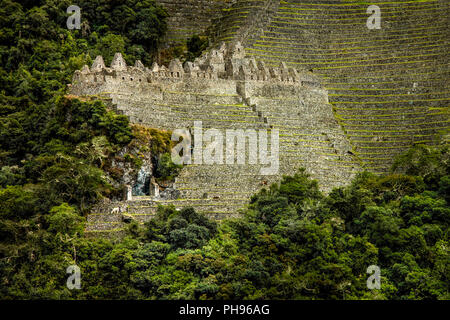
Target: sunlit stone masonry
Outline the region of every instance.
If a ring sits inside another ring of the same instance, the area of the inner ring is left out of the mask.
[[[345,135],[335,118],[328,100],[327,92],[312,73],[298,70],[282,62],[277,66],[268,67],[261,61],[246,57],[246,53],[240,42],[234,42],[208,51],[193,62],[187,62],[183,65],[176,58],[167,66],[160,66],[155,63],[148,69],[138,60],[134,66],[128,66],[120,53],[116,54],[109,67],[105,66],[102,56],[98,56],[90,68],[86,66],[75,72],[70,90],[72,94],[80,96],[95,95],[110,100],[117,111],[129,117],[130,121],[151,127],[171,130],[185,128],[193,133],[194,121],[201,121],[203,131],[212,128],[220,130],[235,129],[265,131],[269,138],[268,152],[271,152],[271,133],[276,129],[279,133],[279,169],[276,174],[261,175],[261,168],[267,165],[247,161],[243,164],[195,164],[185,165],[176,179],[174,187],[177,191],[177,199],[161,200],[157,191],[148,196],[130,196],[122,202],[100,206],[89,218],[92,231],[115,230],[125,221],[135,219],[142,222],[152,217],[158,204],[173,204],[177,207],[190,206],[215,218],[220,219],[238,214],[238,210],[246,204],[250,196],[261,188],[281,179],[282,175],[295,173],[298,167],[305,167],[312,177],[318,180],[322,189],[327,191],[336,186],[344,184],[360,169]],[[250,150],[246,142],[247,155]]]

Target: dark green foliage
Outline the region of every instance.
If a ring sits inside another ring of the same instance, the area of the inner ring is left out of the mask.
[[[160,181],[171,180],[177,175],[179,171],[182,167],[182,165],[178,165],[173,163],[171,159],[171,155],[168,153],[164,153],[159,155],[156,162],[156,167],[154,173],[155,178]]]
[[[440,178],[443,176],[449,175],[449,159],[450,155],[449,150],[449,146],[445,145],[439,148],[434,148],[423,145],[417,145],[401,156],[396,160],[392,168],[392,171],[397,172],[402,172],[414,176],[422,176],[426,184],[434,190],[438,189]]]
[[[100,101],[84,102],[63,96],[74,71],[91,62],[97,54],[104,54],[107,60],[117,51],[123,52],[130,62],[141,59],[151,62],[151,55],[166,27],[164,10],[153,1],[81,1],[76,4],[81,8],[82,30],[68,30],[66,26],[67,15],[66,10],[72,3],[68,1],[19,2],[4,0],[0,10],[0,58],[1,62],[0,75],[1,90],[0,97],[0,186],[4,188],[10,185],[22,186],[28,183],[29,197],[40,199],[29,209],[23,208],[10,218],[39,216],[46,213],[53,207],[65,202],[75,206],[84,213],[100,194],[113,194],[117,192],[107,182],[102,168],[109,156],[130,142],[133,137],[127,118],[108,111]],[[10,190],[9,198],[5,203],[17,197],[26,205],[27,201]],[[124,49],[131,48],[144,56],[135,56]],[[141,47],[141,51],[135,49]]]
[[[46,218],[48,225],[48,231],[54,233],[66,234],[72,236],[77,232],[81,234],[83,230],[83,219],[79,216],[74,208],[69,206],[67,203],[63,203],[61,206],[54,207],[50,210],[49,214]]]
[[[5,219],[9,219],[14,220],[24,218],[28,218],[34,214],[37,200],[33,192],[26,189],[21,186],[9,186],[3,189],[0,189],[0,212],[2,220]]]
[[[107,110],[101,101],[81,101],[65,96],[74,71],[91,62],[99,54],[112,55],[116,50],[122,52],[130,63],[137,59],[150,63],[159,38],[165,31],[165,12],[152,1],[82,1],[75,4],[81,7],[82,30],[68,30],[66,26],[67,8],[74,3],[70,1],[21,1],[3,0],[0,7],[0,232],[0,296],[22,298],[55,298],[70,297],[70,291],[64,287],[66,263],[74,264],[78,259],[89,258],[92,251],[102,251],[104,243],[91,242],[80,237],[85,221],[84,215],[101,194],[110,195],[118,192],[111,185],[103,168],[108,159],[130,142],[133,137],[127,118]],[[133,32],[144,32],[145,36],[123,32],[122,14],[129,14]],[[88,297],[98,296],[103,289],[91,288]],[[107,23],[115,23],[110,28]]]
[[[165,240],[175,248],[181,248],[192,249],[199,248],[206,244],[207,240],[211,239],[217,231],[216,223],[210,220],[203,215],[196,212],[191,208],[185,208],[178,212],[174,207],[159,208],[157,217],[148,222],[147,225],[146,240]]]
[[[159,179],[170,179],[180,169],[170,161],[170,133],[138,127],[132,132],[126,117],[111,113],[100,101],[80,101],[64,95],[73,72],[101,53],[108,64],[115,51],[121,51],[129,63],[139,58],[148,65],[165,29],[164,11],[152,1],[81,1],[77,3],[82,8],[82,30],[68,31],[65,26],[69,1],[21,1],[3,0],[0,9],[0,299],[450,299],[449,206],[450,177],[447,145],[435,147],[416,146],[397,159],[390,175],[380,177],[366,172],[361,173],[348,185],[324,195],[303,170],[254,195],[241,216],[218,223],[190,208],[160,207],[156,217],[143,226],[132,222],[127,237],[117,241],[83,237],[88,208],[102,195],[112,195],[117,191],[105,176],[109,159],[125,146],[141,144],[154,155],[164,153],[157,160],[156,171]],[[77,264],[82,272],[82,290],[68,290],[66,267]],[[381,289],[372,291],[366,288],[367,268],[371,265],[379,265],[382,276]],[[194,36],[188,43],[189,53],[195,59],[207,45],[207,40]]]
[[[219,224],[189,208],[178,211],[173,207],[160,207],[156,217],[141,227],[136,224],[132,226],[128,237],[116,243],[100,239],[90,240],[82,237],[82,223],[75,207],[62,203],[49,209],[45,219],[33,219],[36,205],[35,188],[9,187],[0,191],[0,197],[5,204],[0,225],[1,254],[10,261],[7,265],[0,259],[0,278],[10,285],[1,287],[0,296],[6,298],[18,298],[149,299],[449,299],[449,208],[445,192],[447,175],[447,168],[436,179],[440,182],[438,191],[434,182],[419,176],[400,174],[379,177],[363,172],[347,187],[335,189],[327,197],[318,191],[316,182],[309,179],[303,170],[291,177],[284,177],[280,183],[254,195],[248,208],[240,218],[226,220]],[[65,287],[65,266],[77,263],[83,273],[82,290],[70,291]],[[367,268],[370,264],[381,267],[381,290],[370,290],[366,288]],[[20,242],[22,246],[16,255],[8,252]]]

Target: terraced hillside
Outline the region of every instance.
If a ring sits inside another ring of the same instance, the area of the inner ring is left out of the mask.
[[[126,115],[132,122],[163,129],[175,129],[188,128],[194,135],[200,120],[203,129],[215,129],[228,138],[228,129],[254,130],[245,134],[254,135],[254,153],[250,152],[250,143],[243,142],[244,150],[232,151],[234,161],[220,161],[213,164],[198,160],[195,149],[193,153],[193,164],[185,165],[176,179],[174,187],[180,193],[176,199],[162,200],[156,195],[149,197],[129,197],[124,201],[99,206],[89,217],[88,231],[100,232],[116,230],[115,226],[132,217],[141,222],[153,217],[158,204],[172,204],[178,207],[192,206],[198,211],[219,219],[236,215],[255,192],[263,187],[280,180],[281,176],[294,174],[299,167],[305,167],[312,177],[319,181],[321,189],[327,190],[346,183],[360,168],[351,151],[351,147],[333,114],[326,91],[319,84],[316,78],[308,73],[301,73],[282,64],[275,68],[268,68],[260,61],[245,58],[245,50],[237,43],[206,53],[194,63],[186,63],[183,69],[177,60],[171,61],[168,68],[154,64],[150,70],[137,61],[134,66],[128,66],[120,53],[116,54],[109,68],[105,66],[101,56],[97,57],[91,67],[85,66],[74,74],[71,93],[80,96],[93,95],[103,97],[118,112]],[[261,130],[269,136],[266,142],[261,142]],[[243,164],[237,164],[238,153],[244,155]],[[206,150],[209,143],[205,137],[202,150]],[[268,151],[269,158],[260,155],[263,149]],[[270,173],[263,169],[269,167],[274,168]],[[224,150],[228,156],[228,141]],[[123,210],[111,210],[117,206]],[[263,147],[267,143],[267,150]]]
[[[364,168],[381,173],[388,169],[395,155],[414,143],[432,143],[440,132],[448,130],[448,106],[450,98],[449,79],[450,71],[448,55],[450,36],[448,25],[450,13],[450,2],[442,0],[370,2],[381,8],[381,29],[369,30],[366,25],[368,4],[330,0],[300,0],[286,2],[281,0],[276,14],[266,23],[266,27],[247,42],[246,52],[251,56],[265,61],[267,65],[275,65],[284,60],[289,65],[311,70],[322,79],[324,85],[328,90],[335,117],[342,127],[353,147],[353,151]]]
[[[270,19],[277,11],[279,5],[279,1],[267,0],[243,0],[241,1],[235,1],[227,8],[222,9],[223,13],[221,16],[212,20],[213,25],[209,31],[212,42],[232,41],[237,39],[244,43],[247,37],[251,36],[260,29],[266,26]]]
[[[194,35],[208,35],[212,42],[230,41],[238,37],[241,39],[253,33],[254,29],[262,27],[261,23],[265,23],[266,20],[276,12],[279,2],[271,0],[215,0],[211,1],[205,0],[157,0],[166,10],[168,14],[167,24],[168,28],[164,43],[165,46],[173,46],[185,44],[187,39]]]
[[[284,1],[262,0],[229,1],[220,8],[216,6],[210,20],[204,22],[204,27],[197,29],[198,33],[208,33],[216,43],[240,40],[244,45],[249,56],[262,60],[269,66],[284,61],[291,66],[313,71],[318,75],[329,92],[329,99],[335,115],[351,143],[359,165],[374,172],[384,173],[389,167],[395,155],[414,143],[433,143],[440,132],[448,130],[448,104],[450,92],[448,78],[450,71],[448,55],[450,32],[448,26],[450,11],[450,3],[445,0],[393,0],[373,2],[328,0],[302,0]],[[369,30],[366,25],[368,5],[379,5],[381,12],[381,29]],[[172,1],[172,16],[185,16],[186,7],[179,1]],[[190,2],[191,13],[195,14],[197,6],[203,6],[203,10],[210,10],[208,5]],[[169,24],[169,33],[178,28],[176,24]]]
[[[141,76],[145,78],[145,74],[133,67],[113,72],[117,85],[112,86],[112,92],[101,92],[113,100],[114,105],[134,122],[165,129],[193,128],[193,121],[202,120],[204,128],[278,129],[280,133],[280,174],[292,174],[299,166],[306,167],[311,176],[319,180],[322,190],[345,184],[355,173],[363,168],[376,173],[386,172],[397,154],[416,143],[434,144],[442,133],[448,132],[450,90],[448,82],[450,71],[448,56],[450,34],[447,27],[450,4],[444,0],[388,1],[373,3],[381,8],[381,29],[368,30],[366,23],[369,14],[365,12],[369,4],[331,0],[271,1],[232,1],[220,10],[222,15],[214,17],[203,25],[214,41],[243,42],[247,59],[255,58],[258,66],[253,72],[264,72],[275,66],[287,74],[287,67],[293,67],[302,73],[301,86],[289,84],[289,80],[272,78],[266,83],[248,74],[242,78],[217,79],[217,75],[204,78],[173,78],[174,69],[161,69],[164,76],[159,80],[151,77],[141,83]],[[258,174],[259,166],[247,165],[240,167],[224,165],[206,166],[188,165],[183,168],[174,186],[181,192],[179,200],[159,201],[151,197],[135,197],[125,204],[124,211],[142,222],[152,217],[158,204],[172,203],[178,207],[191,206],[218,219],[233,215],[246,203],[253,192],[278,179]],[[112,215],[109,207],[90,216],[88,231],[113,231],[123,224],[121,214]],[[212,61],[218,57],[208,54],[198,61],[210,61],[212,65],[198,70],[202,72],[217,72]],[[314,85],[314,79],[320,79],[322,87]],[[134,78],[139,77],[139,82],[129,82]],[[251,68],[248,60],[245,68]]]
[[[97,234],[109,234],[122,231],[124,227],[123,214],[141,223],[153,217],[158,206],[171,204],[179,207],[192,206],[198,211],[218,219],[234,215],[248,200],[251,195],[260,187],[258,181],[273,181],[272,177],[259,175],[260,165],[201,165],[191,164],[184,166],[180,174],[176,179],[175,187],[180,193],[179,198],[174,200],[159,200],[149,196],[133,196],[132,200],[124,202],[111,203],[105,206],[98,206],[88,218],[87,232]],[[247,105],[236,91],[236,87],[231,87],[221,93],[217,92],[191,88],[183,83],[166,88],[157,84],[146,89],[149,95],[136,95],[126,90],[119,92],[103,93],[104,97],[111,100],[117,111],[128,116],[132,122],[145,124],[152,127],[169,129],[188,128],[193,128],[194,121],[202,121],[203,128],[228,129],[232,128],[247,129],[264,129],[269,127],[253,108]],[[112,207],[121,207],[121,212],[111,213]]]
[[[226,10],[230,5],[231,1],[225,0],[215,0],[211,1],[199,0],[157,0],[166,10],[168,14],[168,31],[165,40],[165,45],[170,45],[185,44],[187,39],[196,34],[204,34],[212,25],[213,18],[219,18]]]

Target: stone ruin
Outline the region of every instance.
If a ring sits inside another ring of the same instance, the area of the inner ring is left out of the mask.
[[[246,58],[244,48],[239,42],[227,45],[223,42],[219,49],[213,49],[196,58],[194,62],[181,63],[179,59],[173,59],[167,67],[163,65],[159,66],[155,61],[150,68],[145,67],[139,59],[134,65],[128,67],[121,53],[116,53],[111,63],[110,67],[106,67],[102,56],[97,56],[90,69],[86,64],[81,70],[75,70],[71,92],[75,94],[86,94],[90,87],[97,87],[102,84],[115,84],[122,82],[155,83],[167,81],[183,81],[199,79],[215,80],[219,79],[241,81],[257,81],[289,83],[320,88],[320,82],[313,74],[306,72],[300,72],[282,62],[278,67],[267,67],[263,61],[257,61],[252,58]]]
[[[346,137],[334,116],[327,93],[314,74],[288,67],[282,62],[277,66],[266,66],[263,62],[247,57],[244,49],[239,42],[221,45],[206,52],[192,62],[181,63],[178,59],[174,59],[166,66],[155,63],[149,68],[138,61],[132,66],[128,66],[121,54],[117,52],[108,68],[105,64],[103,58],[99,55],[90,68],[86,65],[74,74],[70,90],[71,94],[79,96],[95,95],[108,101],[115,111],[126,115],[132,123],[138,123],[150,127],[170,130],[182,128],[193,129],[194,121],[202,121],[203,127],[224,130],[230,128],[280,130],[280,165],[278,175],[260,175],[261,164],[226,165],[185,165],[168,193],[161,187],[162,194],[171,194],[174,198],[161,197],[158,187],[153,182],[149,189],[153,191],[147,196],[136,196],[127,191],[125,199],[116,203],[107,202],[96,207],[88,218],[88,232],[110,232],[122,230],[125,223],[133,219],[141,223],[153,217],[159,204],[172,204],[179,208],[189,206],[214,218],[221,219],[238,215],[239,209],[246,205],[251,195],[260,189],[280,180],[283,175],[293,175],[299,167],[304,167],[311,176],[319,181],[321,187],[325,192],[345,183],[359,170]]]

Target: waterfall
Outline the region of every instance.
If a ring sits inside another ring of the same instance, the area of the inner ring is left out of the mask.
[[[149,195],[149,187],[151,175],[150,173],[145,171],[143,167],[141,167],[138,173],[137,179],[132,189],[132,195],[134,196],[138,196]]]

